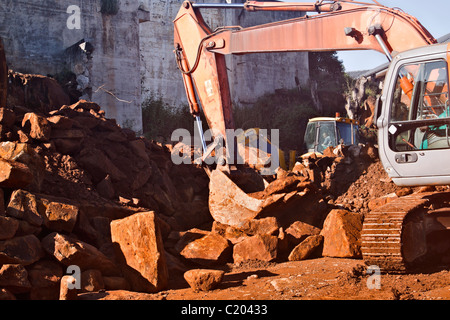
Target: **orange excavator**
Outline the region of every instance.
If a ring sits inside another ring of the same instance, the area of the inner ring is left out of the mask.
[[[378,136],[379,155],[385,170],[395,183],[400,186],[450,185],[450,130],[449,77],[450,45],[438,43],[417,19],[399,9],[394,9],[381,5],[377,0],[370,3],[355,1],[321,1],[306,3],[265,2],[251,1],[229,4],[213,4],[184,2],[174,21],[174,42],[177,63],[182,75],[191,112],[198,122],[202,110],[216,139],[212,145],[217,146],[219,139],[225,148],[233,143],[227,136],[227,130],[234,130],[230,91],[225,60],[225,55],[273,52],[308,51],[375,50],[385,54],[390,63],[382,95],[377,104],[376,121]],[[428,257],[431,252],[449,250],[450,214],[450,193],[436,192],[418,193],[399,198],[365,215],[362,233],[362,254],[367,265],[375,265],[386,271],[404,271],[412,268]],[[254,218],[264,209],[264,202],[249,196],[232,181],[230,167],[233,159],[224,157],[210,175],[210,211],[214,218],[221,222],[238,225],[245,219]],[[245,28],[237,26],[226,26],[211,30],[202,17],[201,9],[216,8],[252,11],[284,11],[315,12],[311,15]],[[204,152],[209,155],[211,147],[203,141]]]

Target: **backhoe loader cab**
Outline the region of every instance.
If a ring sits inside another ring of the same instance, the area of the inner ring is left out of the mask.
[[[358,128],[359,128],[357,121],[351,119],[338,117],[334,118],[330,117],[320,117],[318,118],[314,118],[309,120],[306,130],[304,140],[305,152],[313,152],[322,153],[327,148],[331,146],[334,147],[340,144],[347,145],[359,144]]]

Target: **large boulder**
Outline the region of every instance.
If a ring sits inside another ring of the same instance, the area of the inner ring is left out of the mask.
[[[140,292],[154,293],[162,290],[166,288],[168,284],[168,272],[160,228],[156,214],[153,212],[141,212],[120,220],[111,221],[111,237],[115,247],[115,251],[124,275],[131,285],[132,290]]]
[[[324,237],[323,256],[349,258],[357,258],[361,257],[361,238],[360,234],[362,229],[362,220],[361,215],[342,209],[333,209],[328,215],[325,221],[321,234]]]

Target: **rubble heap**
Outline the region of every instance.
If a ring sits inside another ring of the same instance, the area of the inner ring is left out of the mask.
[[[155,241],[162,236],[166,237],[171,230],[186,230],[212,220],[207,207],[208,189],[208,177],[201,168],[186,165],[174,166],[171,161],[169,147],[137,136],[130,130],[122,128],[112,119],[107,119],[99,105],[82,100],[74,104],[55,107],[55,101],[71,101],[64,98],[64,92],[50,78],[9,73],[12,78],[8,107],[0,109],[0,260],[0,298],[59,299],[61,278],[70,266],[80,266],[83,280],[101,282],[103,288],[113,289],[122,288],[133,289],[124,275],[111,238],[111,222],[132,216],[137,213],[147,212],[145,219],[152,215],[154,229],[162,230],[162,234],[152,237]],[[163,247],[158,245],[155,252],[162,255]],[[30,92],[40,92],[30,98]],[[30,87],[23,91],[25,85]]]
[[[324,156],[308,155],[289,172],[280,169],[263,191],[255,192],[251,196],[271,202],[261,214],[237,227],[224,224],[213,220],[208,210],[209,178],[201,167],[194,165],[174,165],[171,159],[171,147],[137,136],[130,130],[118,126],[115,120],[107,118],[99,105],[84,100],[71,104],[58,105],[57,101],[64,101],[60,89],[56,90],[57,99],[52,96],[55,91],[46,90],[55,85],[52,80],[39,81],[39,99],[20,96],[33,89],[23,90],[25,77],[29,86],[33,83],[33,76],[16,76],[7,108],[0,109],[0,299],[74,299],[84,292],[94,292],[104,289],[154,293],[169,288],[171,279],[185,275],[186,282],[200,291],[216,287],[228,265],[257,261],[271,262],[308,259],[324,255],[334,257],[360,257],[360,232],[367,203],[346,202],[340,199],[354,182],[377,165],[376,150],[372,147],[341,148],[327,150]]]

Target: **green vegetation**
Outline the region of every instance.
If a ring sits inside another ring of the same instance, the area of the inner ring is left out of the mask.
[[[345,103],[344,94],[348,82],[341,63],[337,58],[336,53],[315,53],[310,55],[310,78],[317,83],[317,95],[323,108],[319,112],[313,100],[310,87],[296,88],[289,90],[278,90],[274,93],[262,96],[253,105],[244,107],[234,104],[233,114],[235,127],[243,129],[256,128],[269,129],[280,129],[280,146],[284,151],[291,150],[303,151],[303,136],[309,118],[320,116],[334,116],[337,111],[345,116]],[[189,106],[179,109],[175,108],[165,103],[162,97],[153,95],[143,103],[144,135],[151,139],[159,139],[164,138],[166,142],[170,142],[172,132],[178,128],[186,128],[192,133],[194,129],[194,121],[189,112]],[[206,122],[203,117],[203,123],[205,130],[207,127]]]
[[[303,142],[303,137],[308,119],[320,115],[315,109],[312,103],[308,92],[303,89],[301,90],[294,89],[290,90],[283,90],[273,94],[267,94],[258,99],[256,103],[249,107],[234,107],[234,113],[235,127],[245,129],[256,128],[268,129],[270,134],[270,129],[279,129],[280,137],[280,147],[284,150],[296,150],[301,151]]]
[[[159,140],[162,138],[168,143],[174,130],[181,128],[189,130],[192,135],[194,126],[193,118],[190,114],[188,105],[181,109],[175,108],[164,102],[162,97],[153,94],[142,103],[143,134],[149,139]]]

